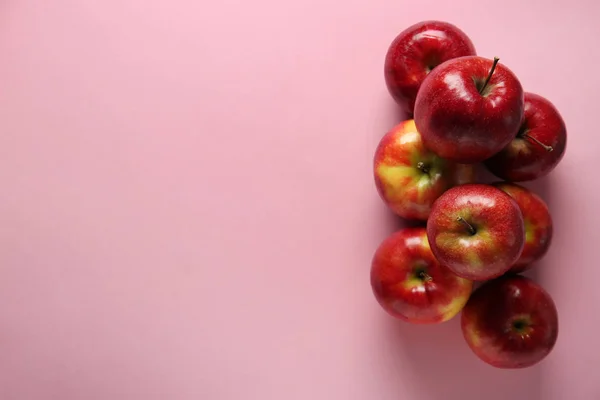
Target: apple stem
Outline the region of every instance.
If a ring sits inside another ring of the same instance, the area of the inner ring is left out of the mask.
[[[529,139],[536,143],[542,147],[548,152],[552,152],[553,151],[553,147],[551,146],[549,146],[543,143],[542,142],[526,133],[522,133],[521,137]]]
[[[419,279],[420,279],[425,282],[428,282],[432,280],[432,277],[424,271],[420,271],[418,274]]]
[[[417,164],[417,168],[423,172],[423,173],[428,174],[429,172],[429,168],[422,162],[418,162]]]
[[[459,215],[456,219],[457,221],[462,223],[466,226],[472,236],[476,234],[476,231],[474,227],[462,217],[460,216]]]
[[[480,89],[478,93],[483,94],[483,92],[490,80],[494,72],[498,62],[499,62],[499,58],[498,57],[494,57],[493,63],[489,73],[484,83]]]

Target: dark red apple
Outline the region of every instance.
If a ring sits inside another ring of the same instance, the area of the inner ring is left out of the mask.
[[[553,221],[547,205],[543,199],[530,190],[518,184],[506,182],[497,182],[492,185],[504,191],[514,199],[519,207],[523,216],[525,228],[525,244],[521,255],[517,261],[511,268],[510,272],[519,273],[529,269],[533,266],[533,263],[541,259],[547,252],[551,243],[553,232]]]
[[[475,49],[471,41],[464,32],[452,24],[441,21],[422,21],[407,28],[397,35],[390,45],[386,54],[384,68],[384,76],[387,87],[394,100],[404,108],[412,116],[416,96],[422,82],[429,72],[438,65],[448,60],[461,56],[476,55]]]
[[[550,173],[559,163],[562,159],[566,150],[567,134],[565,122],[556,107],[547,99],[536,94],[526,92],[524,96],[524,116],[519,130],[511,142],[502,150],[484,162],[490,172],[502,179],[515,182],[528,181],[537,179]]]
[[[499,63],[497,57],[493,60],[477,56],[466,56],[449,60],[435,68],[424,80],[416,98],[414,119],[418,130],[421,132],[425,146],[441,157],[461,163],[477,163],[488,159],[508,145],[516,136],[522,121],[523,113],[524,95],[522,86],[515,74],[505,66]]]
[[[466,184],[450,188],[435,201],[427,225],[427,233],[432,252],[440,263],[446,266],[459,276],[474,281],[481,281],[491,279],[506,273],[521,255],[525,241],[525,233],[523,217],[516,202],[508,194],[493,186],[485,184]]]
[[[453,186],[460,184],[473,182],[475,178],[475,170],[472,165],[458,164],[441,158],[425,148],[413,120],[408,120],[400,123],[383,136],[376,150],[374,158],[374,174],[377,190],[384,202],[398,215],[407,219],[426,220],[429,215],[433,203],[444,191]]]
[[[372,262],[370,277],[373,292],[379,304],[391,315],[404,321],[417,324],[431,324],[444,322],[456,316],[466,303],[472,291],[473,282],[457,276],[438,262],[433,255],[429,246],[425,229],[421,227],[403,229],[392,234],[383,241],[375,252]]]
[[[485,283],[474,291],[462,312],[461,323],[463,334],[468,345],[475,354],[486,363],[498,368],[513,369],[530,367],[542,361],[553,349],[558,337],[558,314],[554,301],[544,288],[527,278],[519,275],[509,275]]]

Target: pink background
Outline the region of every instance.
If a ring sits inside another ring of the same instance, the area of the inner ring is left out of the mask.
[[[156,0],[5,0],[0,3],[0,400],[232,400],[236,399],[452,400],[456,399],[599,400],[600,270],[597,266],[600,189],[597,182],[599,77],[599,3],[592,0],[525,1],[279,0],[160,1]],[[400,226],[377,197],[371,175],[371,157],[379,139],[399,118],[383,82],[382,62],[388,44],[401,29],[423,19],[443,19],[457,24],[472,38],[480,55],[497,56],[519,76],[526,89],[549,97],[561,111],[570,131],[567,155],[551,176],[532,185],[550,204],[556,224],[555,244],[534,275],[556,299],[562,325],[556,349],[541,365],[522,371],[498,371],[479,362],[463,343],[457,319],[438,327],[415,327],[392,320],[376,305],[367,279],[371,255],[381,240]]]

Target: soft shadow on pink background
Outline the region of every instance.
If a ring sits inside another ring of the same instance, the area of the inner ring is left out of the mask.
[[[600,398],[598,377],[600,324],[597,255],[600,192],[596,174],[599,140],[596,132],[600,87],[598,42],[600,5],[592,1],[417,1],[358,0],[252,1],[64,0],[44,1],[3,0],[0,9],[0,400],[235,400],[239,399],[450,400],[594,400]],[[498,371],[477,361],[463,342],[456,319],[438,327],[414,327],[392,320],[376,305],[367,279],[371,255],[381,240],[399,226],[377,196],[371,177],[371,158],[378,140],[399,118],[383,83],[383,58],[389,43],[400,30],[423,19],[442,19],[455,23],[471,36],[481,56],[497,56],[519,76],[526,89],[549,97],[561,111],[569,128],[568,154],[551,176],[533,185],[551,205],[556,227],[553,247],[534,275],[556,299],[562,327],[556,349],[541,365],[522,371]]]

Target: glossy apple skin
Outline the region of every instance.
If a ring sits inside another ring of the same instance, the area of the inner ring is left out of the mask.
[[[492,185],[502,190],[513,198],[519,207],[523,216],[525,228],[525,244],[521,255],[516,263],[511,267],[510,272],[519,273],[530,269],[536,261],[540,260],[547,252],[551,244],[553,233],[553,221],[547,205],[543,199],[530,190],[518,184],[506,182],[497,182]]]
[[[448,267],[459,276],[474,281],[481,281],[491,279],[506,273],[521,255],[525,241],[525,231],[523,217],[516,202],[508,194],[493,186],[485,184],[466,184],[451,188],[439,197],[435,202],[430,216],[427,222],[427,234],[433,253],[440,263]],[[475,233],[471,232],[467,223],[474,228]]]
[[[557,108],[547,99],[534,93],[526,92],[524,96],[524,114],[522,123],[517,135],[505,148],[485,162],[487,169],[499,178],[509,181],[518,182],[535,180],[548,174],[558,165],[563,158],[566,150],[567,140],[567,131],[565,123]],[[545,145],[550,146],[551,150],[534,141],[531,137]]]
[[[460,164],[445,160],[425,148],[413,120],[406,120],[397,125],[383,136],[375,152],[374,159],[374,176],[376,187],[380,196],[388,207],[396,214],[407,219],[426,220],[430,213],[433,203],[445,190],[458,184],[474,182],[475,176],[475,170],[472,165]]]
[[[394,100],[401,105],[411,116],[414,110],[414,104],[420,85],[430,71],[443,62],[458,57],[477,54],[471,41],[464,32],[452,24],[442,21],[422,21],[407,28],[397,35],[390,45],[386,54],[384,66],[384,75],[387,88]]]
[[[479,87],[482,87],[492,67],[493,60],[477,56],[466,56],[447,61],[434,69],[423,82],[416,98],[414,119],[426,146],[441,157],[461,163],[479,163],[489,158],[503,149],[515,138],[523,117],[524,94],[522,86],[515,74],[502,64],[498,63],[483,93],[479,94]]]
[[[461,319],[462,332],[469,347],[484,362],[498,368],[513,369],[530,367],[544,359],[553,349],[558,337],[558,313],[554,302],[550,295],[539,285],[527,278],[519,275],[508,275],[485,283],[474,291],[462,312]]]
[[[434,258],[428,243],[425,228],[421,227],[403,229],[392,234],[383,240],[373,256],[370,277],[372,290],[378,302],[387,313],[396,318],[415,324],[435,324],[449,320],[459,313],[466,303],[472,291],[473,282],[459,277],[443,266]]]

